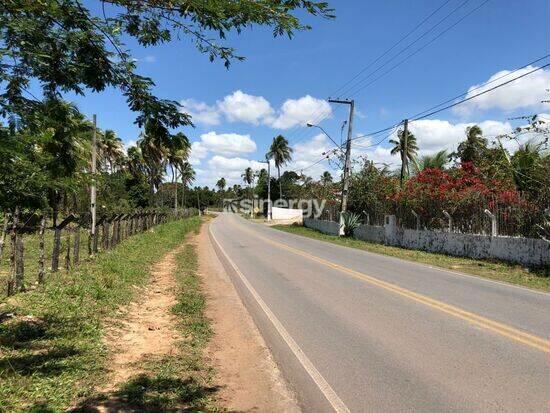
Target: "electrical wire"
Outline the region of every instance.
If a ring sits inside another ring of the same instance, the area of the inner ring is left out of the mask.
[[[451,0],[447,0],[419,23],[410,31],[397,42],[380,55],[351,79],[330,94],[334,95],[351,83],[369,68],[371,67],[390,52],[398,45],[407,38],[440,10],[448,4]],[[469,1],[470,0],[465,0],[465,1],[432,27],[426,32],[409,44],[399,52],[397,56],[426,35],[446,19]],[[314,118],[310,123],[320,123],[330,115],[323,115],[319,110],[314,114]],[[292,135],[299,126],[295,125],[289,133]],[[306,138],[302,137],[294,142],[294,144]],[[292,136],[288,139],[290,140],[295,138],[297,136]],[[388,60],[382,67],[389,62]],[[339,108],[335,110],[336,112]]]
[[[408,44],[398,52],[379,66],[365,77],[359,81],[354,85],[344,90],[341,94],[348,94],[355,88],[359,85],[364,82],[376,73],[393,61],[429,34],[454,14],[467,4],[471,0],[465,0],[461,3],[445,16],[418,37]],[[424,49],[427,45],[423,46]]]
[[[349,96],[351,97],[355,96],[369,86],[373,84],[383,77],[390,73],[405,62],[423,50],[437,40],[464,20],[482,7],[491,0],[485,0],[477,7],[473,9],[453,24],[441,32],[427,43],[422,46],[418,49],[411,53],[377,77],[371,81],[357,89]],[[369,78],[367,77],[357,84],[355,85],[357,86]]]

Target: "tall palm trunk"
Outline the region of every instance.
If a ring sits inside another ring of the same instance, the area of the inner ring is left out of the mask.
[[[278,174],[279,187],[280,193],[280,199],[282,199],[283,198],[282,193],[282,186],[280,172],[280,168],[281,167],[277,166]]]
[[[172,182],[174,185],[174,209],[177,214],[178,205],[177,188],[177,169],[176,169],[172,166],[171,165],[172,173]]]

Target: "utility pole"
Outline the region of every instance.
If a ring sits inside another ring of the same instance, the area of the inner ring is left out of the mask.
[[[267,179],[268,189],[268,206],[267,217],[267,221],[271,221],[272,217],[271,193],[270,180],[270,160],[266,155],[266,160],[264,161],[261,160],[257,162],[267,163],[268,168],[267,169],[268,175]]]
[[[96,114],[93,114],[93,123],[92,146],[92,160],[91,171],[92,175],[91,184],[91,227],[90,232],[92,240],[92,254],[96,253],[97,244],[96,239],[96,173],[97,151],[97,119]]]
[[[272,209],[271,196],[270,177],[270,162],[269,158],[266,157],[267,162],[268,166],[268,212],[267,221],[271,221],[272,219]]]
[[[348,126],[348,134],[346,144],[345,158],[343,176],[343,185],[341,201],[340,221],[339,230],[339,235],[344,236],[344,215],[347,210],[347,203],[349,186],[349,182],[351,159],[351,146],[352,134],[354,111],[354,100],[335,100],[329,99],[330,103],[346,104],[350,106]]]
[[[197,197],[198,213],[199,217],[201,215],[200,202],[199,193],[197,188],[197,193],[196,191]]]
[[[404,126],[403,133],[403,138],[401,152],[401,158],[402,162],[401,169],[400,180],[401,186],[403,186],[405,175],[405,171],[408,171],[408,157],[407,159],[408,151],[408,118],[403,121]]]

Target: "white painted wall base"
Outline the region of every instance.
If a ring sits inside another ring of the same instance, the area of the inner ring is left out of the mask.
[[[461,256],[478,259],[496,259],[524,265],[541,267],[550,265],[550,243],[540,239],[514,237],[490,236],[421,230],[404,229],[398,228],[393,216],[387,216],[386,223],[383,227],[379,226],[362,225],[353,232],[355,238],[376,243],[457,256]],[[307,218],[303,220],[305,226],[330,235],[338,235],[338,223]]]

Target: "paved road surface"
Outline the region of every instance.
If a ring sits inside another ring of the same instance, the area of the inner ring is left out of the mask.
[[[307,412],[413,412],[550,412],[550,295],[491,281],[296,236],[253,223],[231,214],[222,214],[210,224],[211,237],[243,300],[251,313],[283,372]]]

